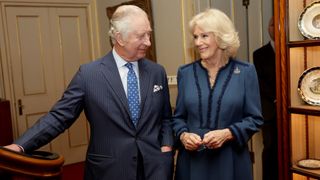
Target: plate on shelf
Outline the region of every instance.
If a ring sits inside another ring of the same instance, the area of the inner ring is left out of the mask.
[[[302,168],[313,169],[320,169],[320,160],[316,159],[301,159],[303,160],[299,160],[297,163],[297,166]]]
[[[316,1],[307,6],[304,10],[300,15],[298,23],[298,27],[302,35],[309,39],[320,39],[320,1]]]
[[[304,71],[302,75],[300,76],[298,84],[298,92],[302,99],[307,103],[311,105],[320,105],[320,67],[314,67]]]

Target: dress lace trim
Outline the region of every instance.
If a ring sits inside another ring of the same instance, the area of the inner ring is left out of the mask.
[[[200,128],[202,128],[215,129],[219,127],[219,115],[221,106],[221,102],[228,84],[232,76],[234,69],[235,64],[233,63],[232,63],[227,77],[223,83],[222,90],[220,94],[218,99],[216,113],[214,123],[214,127],[210,128],[212,112],[211,107],[212,109],[212,97],[214,92],[215,86],[215,85],[219,79],[218,78],[220,74],[221,68],[218,72],[216,77],[216,81],[215,81],[213,86],[208,88],[210,88],[210,90],[208,104],[207,119],[206,123],[204,122],[202,114],[202,110],[203,106],[202,101],[202,91],[199,82],[198,72],[197,67],[197,63],[193,63],[193,69],[194,75],[197,91],[199,103],[198,104],[198,108],[200,120]],[[224,66],[224,68],[228,67],[229,61],[227,65]],[[198,63],[201,64],[200,60]]]

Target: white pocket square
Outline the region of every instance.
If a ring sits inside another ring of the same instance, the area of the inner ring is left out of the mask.
[[[153,92],[157,92],[163,89],[162,85],[154,85]]]

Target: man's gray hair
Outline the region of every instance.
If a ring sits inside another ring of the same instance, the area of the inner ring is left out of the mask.
[[[115,39],[115,35],[118,31],[125,39],[127,36],[129,31],[133,29],[131,28],[130,27],[134,21],[134,16],[139,15],[145,15],[147,18],[147,14],[140,8],[136,6],[132,5],[123,5],[118,7],[112,16],[110,23],[109,35],[113,44],[115,44],[116,40]]]

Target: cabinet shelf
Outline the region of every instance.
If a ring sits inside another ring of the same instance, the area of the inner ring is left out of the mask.
[[[309,169],[301,168],[295,165],[292,165],[291,170],[296,173],[299,174],[307,176],[312,178],[319,179],[320,179],[320,169]]]
[[[288,44],[289,47],[299,47],[314,46],[320,46],[320,40],[304,40],[300,41],[290,41]]]
[[[311,115],[320,116],[320,106],[303,105],[300,105],[296,106],[292,106],[288,108],[289,112],[291,113],[302,114]]]
[[[297,26],[297,22],[301,15],[308,5],[306,1],[296,0],[273,0],[275,9],[274,18],[277,28],[275,28],[276,61],[277,95],[277,119],[280,130],[278,132],[279,149],[278,154],[279,179],[284,180],[316,179],[320,180],[320,169],[307,169],[298,167],[294,162],[303,157],[311,157],[316,159],[320,159],[320,138],[319,134],[320,130],[320,106],[310,105],[304,102],[297,91],[298,84],[302,74],[308,69],[313,67],[320,66],[320,39],[307,39],[302,36]]]

